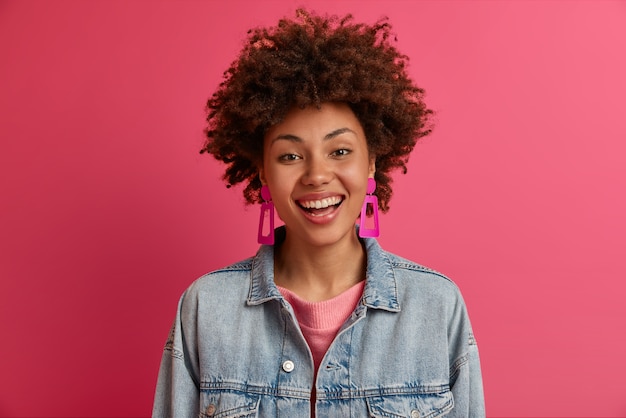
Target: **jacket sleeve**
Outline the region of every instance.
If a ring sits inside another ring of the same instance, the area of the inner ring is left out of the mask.
[[[486,416],[484,400],[483,386],[479,355],[477,344],[470,329],[465,355],[455,361],[451,368],[451,389],[455,403],[454,408],[450,415],[452,417],[459,417],[482,418]]]
[[[183,325],[181,319],[181,308],[184,295],[180,302],[177,315],[168,337],[163,353],[158,378],[153,408],[152,417],[159,418],[163,417],[182,418],[197,418],[199,411],[199,387],[198,380],[189,361],[191,357],[186,349],[185,340],[183,334]]]
[[[450,376],[449,380],[454,402],[454,407],[449,416],[456,417],[484,418],[486,416],[484,399],[482,375],[478,347],[474,335],[465,303],[459,291],[456,297],[450,320],[448,331]]]

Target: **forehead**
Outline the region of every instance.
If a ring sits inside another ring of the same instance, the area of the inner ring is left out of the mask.
[[[282,122],[272,126],[268,129],[265,135],[265,140],[272,141],[282,135],[292,135],[302,139],[320,137],[324,137],[333,132],[344,129],[352,131],[358,136],[364,136],[362,127],[358,119],[348,105],[344,103],[338,103],[329,102],[322,103],[320,107],[310,106],[303,108],[296,107],[291,109],[286,115]]]

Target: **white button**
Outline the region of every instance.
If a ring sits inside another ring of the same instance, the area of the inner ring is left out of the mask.
[[[411,413],[411,418],[419,418],[420,416],[420,414],[418,410],[412,410]]]
[[[282,369],[286,372],[289,373],[293,371],[295,367],[294,363],[290,360],[286,360],[282,365]]]

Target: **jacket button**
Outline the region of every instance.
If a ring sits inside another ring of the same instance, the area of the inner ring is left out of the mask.
[[[214,404],[211,404],[207,406],[206,411],[206,415],[211,416],[212,416],[215,414],[216,410],[216,408]]]
[[[289,373],[293,371],[295,367],[294,363],[290,360],[286,360],[282,365],[282,369],[286,372]]]
[[[420,418],[420,414],[418,410],[412,410],[411,413],[411,418]]]

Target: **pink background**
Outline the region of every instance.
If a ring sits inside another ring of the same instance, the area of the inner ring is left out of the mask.
[[[0,336],[0,416],[136,417],[149,415],[161,352],[181,292],[199,275],[254,253],[258,207],[243,207],[240,189],[227,190],[219,179],[222,167],[197,151],[201,145],[205,102],[238,51],[249,26],[273,23],[302,3],[320,11],[353,12],[357,19],[372,22],[384,14],[391,18],[401,50],[412,57],[410,72],[427,91],[429,104],[439,112],[435,133],[416,148],[407,176],[398,176],[390,213],[382,218],[382,244],[389,250],[442,271],[454,279],[465,294],[481,351],[489,417],[626,417],[626,251],[626,1],[495,2],[341,1],[20,1],[0,0]]]

